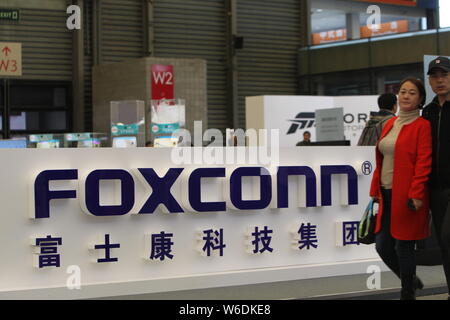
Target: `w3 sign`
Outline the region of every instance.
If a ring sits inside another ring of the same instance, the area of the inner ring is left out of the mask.
[[[21,43],[12,43],[0,42],[0,76],[22,76],[22,47]]]
[[[156,100],[165,99],[174,99],[174,74],[172,65],[155,65],[157,64],[151,66],[151,84],[152,82],[151,93],[152,99]]]

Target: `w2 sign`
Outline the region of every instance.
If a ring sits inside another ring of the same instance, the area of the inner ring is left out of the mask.
[[[153,100],[170,99],[174,99],[174,74],[172,65],[159,65],[155,64],[151,66],[151,96]]]

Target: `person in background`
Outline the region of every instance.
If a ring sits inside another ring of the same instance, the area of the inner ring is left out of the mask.
[[[424,105],[426,95],[424,85],[418,78],[407,78],[401,82],[398,101],[400,109],[399,115],[388,120],[382,130],[381,137],[376,146],[376,168],[373,175],[370,192],[370,196],[379,203],[375,232],[376,236],[376,249],[383,261],[401,280],[401,300],[415,300],[415,292],[417,288],[423,289],[423,284],[416,275],[415,242],[426,238],[430,235],[429,224],[428,189],[427,185],[432,163],[432,146],[431,127],[430,122],[420,117],[420,110]]]
[[[370,118],[367,122],[365,127],[358,141],[357,146],[375,146],[380,137],[384,125],[390,118],[394,117],[397,110],[397,98],[395,94],[391,93],[384,93],[378,97],[378,104],[380,111],[378,112],[371,112]]]
[[[304,133],[303,131],[303,140],[297,143],[296,146],[304,146],[311,145],[311,133],[309,131],[305,131]]]
[[[430,205],[432,216],[433,224],[436,230],[438,243],[441,250],[443,264],[449,295],[448,299],[450,300],[450,191],[450,60],[445,57],[438,57],[430,62],[428,69],[429,83],[433,91],[436,95],[431,103],[426,106],[423,111],[422,116],[431,122],[433,145],[433,158],[432,171],[430,177]]]

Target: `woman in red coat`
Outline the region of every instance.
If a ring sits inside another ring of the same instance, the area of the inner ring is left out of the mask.
[[[384,127],[376,147],[376,168],[373,176],[370,194],[379,204],[376,228],[376,249],[383,261],[401,280],[402,287],[401,299],[415,299],[415,289],[424,287],[422,283],[416,276],[415,241],[429,237],[429,215],[427,181],[431,170],[432,152],[432,146],[431,127],[428,121],[420,117],[420,111],[425,101],[425,88],[420,80],[413,78],[407,78],[401,82],[398,99],[400,110],[399,115],[389,120]]]

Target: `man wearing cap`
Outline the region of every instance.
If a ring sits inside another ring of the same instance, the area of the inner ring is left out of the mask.
[[[423,111],[422,116],[426,119],[430,121],[432,129],[433,147],[433,157],[432,170],[430,178],[430,206],[432,217],[443,259],[443,265],[448,288],[450,294],[450,185],[450,60],[445,57],[439,57],[430,62],[428,69],[429,82],[432,89],[436,96],[431,103],[426,106]]]

